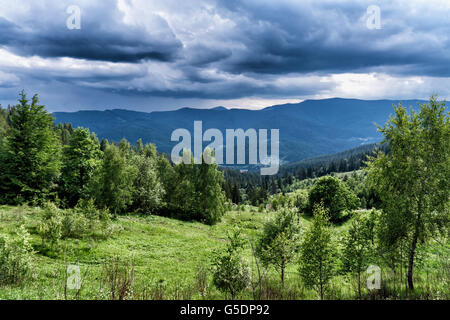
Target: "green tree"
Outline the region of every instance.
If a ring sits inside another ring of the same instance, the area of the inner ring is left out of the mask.
[[[235,230],[230,234],[228,236],[228,243],[226,247],[223,251],[215,251],[212,263],[213,279],[213,283],[218,289],[226,294],[229,292],[233,301],[237,295],[248,286],[250,279],[248,266],[243,261],[241,257],[242,250],[244,245],[244,241],[241,236],[239,230]]]
[[[127,159],[117,146],[113,145],[108,145],[105,150],[102,164],[100,168],[95,181],[92,186],[93,194],[94,192],[97,205],[102,208],[106,207],[110,209],[114,215],[117,215],[120,211],[125,209],[132,202],[133,184],[136,174],[136,169],[128,163]]]
[[[6,134],[9,128],[9,126],[7,122],[8,112],[7,110],[2,108],[0,104],[0,144],[1,142],[1,141]]]
[[[41,237],[43,245],[46,241],[50,241],[52,246],[58,242],[62,238],[63,222],[63,215],[61,209],[57,208],[55,204],[49,202],[44,204],[43,209],[42,216],[37,228],[38,233]]]
[[[219,221],[225,210],[225,202],[226,198],[222,188],[224,180],[223,173],[219,171],[213,157],[212,153],[208,150],[204,151],[202,164],[198,165],[194,164],[194,160],[190,151],[186,150],[183,158],[192,160],[186,163],[182,162],[174,166],[173,178],[170,182],[172,185],[169,190],[169,194],[168,205],[172,213],[184,219],[197,220],[211,225]],[[180,212],[183,215],[179,216]]]
[[[196,188],[199,196],[198,206],[197,210],[202,214],[202,220],[211,225],[217,223],[223,215],[225,211],[225,203],[226,197],[222,187],[224,180],[223,174],[218,168],[213,157],[213,152],[207,148],[204,152],[202,162],[199,169],[197,179],[197,184]]]
[[[162,197],[162,207],[167,210],[169,208],[170,200],[175,188],[174,181],[175,177],[175,173],[174,169],[167,158],[161,153],[157,158],[157,170],[158,176],[161,182],[164,193]]]
[[[315,205],[314,214],[312,224],[303,236],[300,249],[299,270],[300,275],[305,285],[309,288],[315,289],[319,294],[321,299],[323,299],[326,288],[330,279],[334,276],[335,268],[335,260],[336,254],[326,210],[320,205]]]
[[[360,214],[353,219],[350,226],[343,239],[342,258],[343,267],[344,271],[350,272],[357,275],[358,293],[359,298],[361,298],[361,273],[367,269],[371,260],[373,251],[373,222],[370,215],[367,217]]]
[[[20,96],[19,104],[11,108],[9,119],[9,126],[0,157],[0,186],[1,202],[16,203],[27,201],[41,201],[49,196],[55,188],[61,165],[60,154],[61,144],[54,130],[53,116],[46,111],[44,106],[39,104],[38,96],[34,95],[30,103],[23,91]]]
[[[173,187],[169,200],[169,207],[173,214],[179,215],[181,214],[180,218],[188,220],[200,220],[201,217],[196,209],[200,198],[196,190],[197,168],[194,164],[194,160],[189,150],[184,152],[183,158],[189,158],[192,160],[187,163],[182,162],[174,166],[174,172],[172,181]]]
[[[344,182],[335,177],[330,176],[326,176],[318,179],[314,186],[309,190],[309,209],[311,213],[314,207],[314,206],[322,203],[329,213],[331,222],[337,222],[342,221],[343,218],[342,213],[346,210],[356,209],[359,204],[359,200],[355,194],[346,186]]]
[[[89,129],[77,128],[73,132],[69,139],[68,144],[63,147],[63,164],[61,172],[61,198],[67,200],[67,204],[72,207],[78,203],[79,199],[84,198],[89,195],[88,185],[101,162],[101,152],[98,144],[90,134]]]
[[[299,247],[299,237],[300,227],[298,223],[296,214],[292,209],[282,208],[277,213],[276,217],[271,221],[265,223],[263,232],[256,246],[256,252],[261,261],[265,266],[272,265],[280,272],[281,281],[284,286],[285,272],[286,266],[294,259]]]
[[[138,149],[138,153],[134,156],[133,163],[137,170],[137,173],[133,183],[133,208],[144,213],[150,213],[158,209],[161,205],[162,198],[164,195],[164,190],[158,174],[157,165],[157,157],[151,152],[144,152],[142,146]],[[146,146],[145,150],[152,150]]]
[[[406,241],[409,245],[408,272],[408,286],[410,290],[414,290],[413,276],[414,264],[417,247],[438,231],[445,231],[449,225],[449,215],[448,206],[450,194],[450,127],[449,114],[444,102],[439,102],[433,95],[428,103],[420,104],[418,113],[412,109],[408,112],[401,104],[394,107],[395,113],[383,127],[379,127],[379,131],[384,135],[384,142],[390,145],[390,154],[379,152],[377,158],[372,158],[369,164],[369,172],[368,179],[371,184],[380,195],[382,212],[381,218],[385,225],[386,232],[381,240],[391,246],[396,243]]]
[[[12,239],[6,235],[0,235],[0,285],[11,284],[16,284],[24,281],[27,276],[32,272],[32,257],[34,252],[31,243],[30,235],[24,226],[21,224],[16,233],[16,237]]]

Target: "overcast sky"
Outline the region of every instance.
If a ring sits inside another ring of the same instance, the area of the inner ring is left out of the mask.
[[[435,92],[444,98],[450,98],[450,0],[422,1],[379,1],[231,0],[148,0],[88,1],[70,0],[20,1],[0,0],[0,103],[4,106],[15,103],[20,90],[25,89],[28,94],[38,93],[42,102],[52,111],[72,111],[82,109],[99,109],[124,108],[143,111],[168,110],[187,106],[205,108],[218,106],[248,108],[259,108],[275,104],[331,97],[371,99],[393,99],[426,98]],[[80,7],[80,29],[76,29],[76,18],[66,9],[72,5]],[[380,29],[373,10],[367,10],[371,4],[380,8]]]

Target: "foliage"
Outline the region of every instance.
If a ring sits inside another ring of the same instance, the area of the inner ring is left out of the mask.
[[[67,200],[67,204],[72,207],[77,203],[79,199],[87,197],[89,194],[88,186],[100,164],[101,152],[98,143],[90,133],[88,129],[78,128],[73,131],[68,140],[68,144],[63,147],[63,164],[61,172],[61,188],[60,197]]]
[[[313,222],[309,229],[304,233],[301,245],[299,263],[299,273],[305,285],[309,288],[315,289],[319,294],[321,299],[323,299],[326,288],[335,271],[335,258],[336,254],[326,210],[320,205],[316,205],[314,211]]]
[[[189,151],[182,157],[190,157],[191,161],[187,163],[182,162],[174,167],[173,180],[168,202],[169,209],[174,213],[176,217],[188,220],[197,220],[211,225],[217,223],[222,216],[225,210],[225,195],[222,188],[223,181],[223,174],[217,168],[217,164],[215,164],[210,151],[205,149],[202,163],[199,165],[194,164],[193,158]],[[211,160],[205,161],[208,156]]]
[[[135,155],[133,159],[134,165],[137,169],[136,177],[133,183],[133,207],[134,209],[144,213],[149,213],[154,212],[160,208],[163,195],[164,195],[164,190],[158,174],[157,167],[156,150],[153,145],[152,149],[146,147],[147,152],[142,151],[142,152]],[[154,148],[154,152],[150,151]]]
[[[213,159],[213,154],[211,150],[206,149],[203,154],[203,160],[198,169],[198,173],[196,189],[197,189],[199,198],[197,210],[202,213],[202,220],[211,225],[217,223],[223,215],[225,211],[225,196],[222,187],[224,180],[222,172],[217,170],[217,165]]]
[[[61,239],[62,235],[63,219],[64,219],[62,211],[54,204],[50,202],[46,202],[44,206],[40,221],[37,227],[38,232],[41,237],[43,243],[49,241],[53,245],[57,243]]]
[[[223,252],[215,252],[212,264],[213,279],[213,283],[217,288],[225,293],[225,294],[230,293],[232,299],[234,300],[238,294],[248,286],[249,282],[249,271],[247,265],[242,260],[240,254],[244,243],[238,230],[234,230],[231,234],[228,235],[228,244]]]
[[[284,282],[285,268],[294,258],[299,246],[299,235],[300,227],[298,223],[296,214],[293,210],[284,208],[279,211],[274,219],[265,223],[263,232],[256,246],[256,252],[264,265],[273,265],[280,272],[282,284]]]
[[[125,146],[122,146],[122,151],[114,145],[109,145],[105,150],[102,164],[92,185],[92,193],[95,194],[95,199],[98,206],[102,208],[107,207],[116,215],[132,203],[132,194],[133,192],[132,183],[136,175],[136,171],[134,167],[130,165],[127,156],[128,150],[124,150]]]
[[[312,212],[315,206],[319,204],[323,204],[330,214],[330,222],[341,222],[344,218],[343,211],[355,209],[359,206],[359,201],[355,194],[349,190],[345,184],[336,177],[327,176],[318,179],[314,186],[309,190],[309,211]]]
[[[411,109],[409,113],[401,104],[395,107],[395,113],[384,126],[379,128],[391,150],[388,155],[381,152],[369,164],[369,181],[379,194],[382,202],[382,214],[381,219],[384,231],[380,240],[387,247],[398,247],[399,243],[409,243],[408,272],[408,283],[409,289],[414,290],[413,277],[414,262],[417,246],[424,242],[431,236],[439,232],[445,232],[449,225],[449,213],[446,209],[450,196],[450,127],[449,114],[443,102],[438,102],[435,97],[431,97],[430,102],[419,106],[419,113]]]
[[[358,287],[358,295],[361,299],[361,273],[365,271],[372,260],[374,245],[374,230],[375,212],[373,209],[369,215],[357,214],[351,222],[350,226],[343,239],[342,244],[343,247],[342,252],[342,262],[344,271],[350,272],[357,275]]]
[[[20,96],[19,104],[11,108],[8,119],[9,127],[7,131],[5,140],[0,149],[0,202],[7,203],[22,203],[26,201],[42,201],[50,196],[55,187],[55,183],[60,171],[60,143],[53,129],[53,117],[45,110],[44,106],[39,104],[38,96],[34,95],[30,103],[23,91]]]
[[[103,265],[102,279],[109,292],[109,299],[114,300],[123,300],[129,297],[132,293],[134,282],[135,272],[133,263],[128,262],[123,260],[119,257],[115,257]]]
[[[31,271],[33,250],[30,241],[30,235],[22,224],[17,232],[16,238],[12,239],[7,236],[0,235],[0,285],[11,284],[15,284],[23,282],[30,272]]]

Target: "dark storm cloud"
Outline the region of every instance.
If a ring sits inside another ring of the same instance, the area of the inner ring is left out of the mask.
[[[327,1],[283,2],[280,6],[276,2],[262,1],[243,1],[228,0],[219,2],[222,14],[236,21],[234,39],[244,45],[244,49],[233,52],[233,57],[221,65],[225,70],[235,73],[247,72],[276,74],[317,72],[318,73],[363,72],[383,66],[406,66],[395,70],[402,74],[408,74],[450,77],[450,43],[449,39],[450,29],[450,13],[436,10],[430,13],[409,11],[416,4],[397,1],[395,7],[387,1],[376,3],[380,6],[382,28],[378,30],[371,30],[366,27],[367,15],[366,10],[371,3],[366,1],[352,2],[332,2]]]
[[[126,24],[122,21],[123,15],[118,10],[116,1],[97,1],[90,5],[80,6],[81,12],[81,29],[68,29],[66,22],[70,15],[66,11],[68,4],[62,1],[53,1],[50,6],[33,8],[32,15],[38,19],[30,19],[21,25],[17,25],[12,22],[0,17],[0,26],[2,30],[0,37],[0,44],[15,53],[23,56],[58,57],[69,57],[81,59],[120,62],[137,62],[144,59],[149,59],[161,61],[170,61],[174,60],[182,45],[172,32],[164,19],[156,15],[148,18],[153,20],[154,30],[147,30],[143,27]]]
[[[450,12],[432,3],[427,6],[425,1],[378,1],[220,0],[193,0],[181,2],[176,0],[92,1],[62,1],[58,0],[11,2],[0,0],[17,9],[3,13],[0,8],[0,55],[3,49],[32,62],[11,61],[10,65],[0,62],[0,86],[9,88],[37,86],[40,90],[53,90],[48,83],[57,84],[68,91],[71,86],[84,89],[91,94],[98,91],[103,100],[112,91],[111,102],[116,102],[117,95],[143,97],[163,97],[196,99],[235,99],[255,96],[274,99],[330,94],[338,87],[334,79],[318,79],[344,73],[353,74],[382,73],[388,76],[401,77],[423,76],[442,78],[450,77]],[[69,30],[66,26],[67,6],[77,4],[81,9],[81,30]],[[369,30],[366,26],[368,5],[377,4],[381,10],[381,29]],[[26,10],[21,7],[22,2],[27,4]],[[410,92],[414,94],[415,87],[411,87]],[[57,101],[55,92],[52,96]]]

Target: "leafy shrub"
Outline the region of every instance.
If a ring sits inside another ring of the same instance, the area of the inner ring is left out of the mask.
[[[243,242],[239,231],[234,231],[233,234],[228,236],[229,242],[224,252],[216,252],[213,261],[213,283],[218,289],[226,294],[230,293],[232,300],[243,290],[248,286],[250,279],[248,266],[243,262],[240,256],[240,252],[243,247]]]
[[[346,186],[344,182],[335,177],[327,176],[318,179],[314,186],[309,190],[309,213],[312,213],[315,206],[322,204],[329,213],[330,215],[330,221],[335,223],[343,221],[347,218],[347,215],[343,215],[344,212],[349,210],[356,209],[359,205],[359,200],[355,194]]]
[[[60,209],[57,208],[55,204],[48,202],[44,205],[42,218],[37,227],[38,232],[42,239],[43,243],[50,240],[51,244],[55,244],[62,236],[62,229],[63,221],[64,217]]]
[[[65,212],[64,217],[62,223],[62,238],[82,238],[85,234],[89,223],[85,216],[80,212],[73,210],[69,210]]]
[[[74,209],[75,217],[80,216],[84,217],[85,224],[86,224],[84,232],[85,236],[92,236],[98,234],[104,238],[108,238],[114,234],[119,232],[122,230],[122,226],[113,224],[112,220],[112,216],[107,208],[103,209],[99,209],[95,206],[95,202],[91,199],[87,200],[82,198]],[[79,218],[79,223],[83,222],[83,218]]]
[[[21,283],[27,276],[31,269],[33,251],[30,242],[30,235],[22,224],[17,233],[17,238],[13,240],[6,236],[0,236],[0,285]]]
[[[92,199],[81,199],[77,204],[75,208],[74,209],[75,212],[81,214],[85,217],[86,221],[86,225],[87,231],[92,234],[95,232],[98,226],[98,222],[100,218],[101,213],[100,212],[95,205],[94,200]]]

